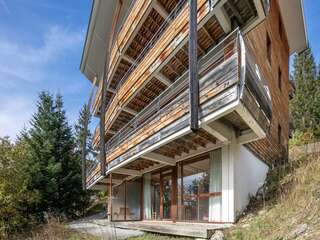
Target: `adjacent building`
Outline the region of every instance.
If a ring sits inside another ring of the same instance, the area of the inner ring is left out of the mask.
[[[86,184],[88,189],[108,190],[110,196],[107,210],[111,221],[149,220],[154,221],[225,223],[233,223],[248,204],[250,194],[254,195],[263,184],[270,165],[288,159],[289,118],[288,103],[291,86],[289,80],[289,55],[305,50],[307,43],[302,1],[298,0],[123,0],[116,1],[94,0],[81,65],[81,72],[95,84],[97,89],[93,104],[94,115],[98,117],[105,114],[104,135],[100,136],[99,125],[93,137],[93,146],[99,152],[101,148],[101,139],[105,144],[105,162],[97,161],[86,173]],[[102,109],[103,95],[106,107]],[[198,14],[191,14],[194,8]]]

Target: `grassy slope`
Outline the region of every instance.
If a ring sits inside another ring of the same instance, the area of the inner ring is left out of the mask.
[[[309,156],[290,162],[289,171],[287,170],[280,174],[281,177],[275,178],[274,175],[269,180],[269,188],[272,196],[266,203],[264,208],[262,203],[258,203],[255,207],[232,228],[225,233],[227,240],[250,239],[258,240],[261,239],[320,239],[320,156]]]

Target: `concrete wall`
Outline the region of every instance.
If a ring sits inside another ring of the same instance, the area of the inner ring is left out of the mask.
[[[234,171],[234,181],[235,187],[234,185],[235,194],[234,192],[235,208],[235,213],[237,217],[245,208],[249,202],[249,196],[256,195],[257,191],[263,184],[265,180],[268,170],[268,166],[254,155],[252,152],[242,145],[235,145]]]

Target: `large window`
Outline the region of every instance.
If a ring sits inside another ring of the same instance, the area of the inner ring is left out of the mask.
[[[218,150],[213,153],[207,154],[198,158],[197,159],[180,163],[179,167],[178,178],[178,219],[184,221],[219,221],[220,219],[215,217],[216,215],[220,215],[221,187],[221,157],[220,150]],[[218,204],[219,208],[212,208]],[[218,210],[218,213],[214,212]]]
[[[141,209],[141,181],[132,181],[130,182],[125,182],[120,185],[113,187],[112,194],[113,195],[112,200],[112,221],[135,220],[140,220],[141,218],[140,216],[141,212],[140,207]]]
[[[125,220],[125,184],[121,184],[121,185],[113,187],[112,194],[113,192],[112,203],[112,220],[117,221]]]
[[[193,162],[186,162],[181,165],[182,170],[181,189],[181,208],[180,206],[181,216],[182,220],[193,221],[208,221],[208,204],[209,182],[209,159],[205,159],[205,160]]]

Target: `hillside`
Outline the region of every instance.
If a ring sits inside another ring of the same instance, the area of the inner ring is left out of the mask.
[[[226,239],[231,240],[246,239],[250,240],[267,239],[320,239],[320,154],[315,154],[301,157],[293,156],[295,154],[291,149],[291,160],[284,166],[278,167],[273,169],[268,176],[265,193],[265,202],[260,198],[253,198],[249,208],[246,213],[233,228],[229,229],[225,234]]]

